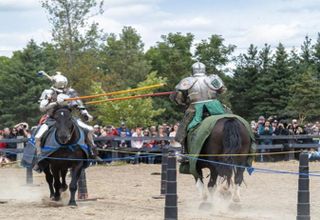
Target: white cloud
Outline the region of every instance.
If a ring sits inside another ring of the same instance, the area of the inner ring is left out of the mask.
[[[299,25],[295,24],[288,24],[290,25],[282,24],[266,24],[262,25],[254,26],[247,31],[246,35],[246,39],[250,42],[256,42],[256,44],[263,44],[267,42],[270,43],[280,42],[284,42],[292,38],[298,33],[299,33]]]
[[[41,5],[39,0],[0,0],[0,11],[4,11],[2,12],[9,11],[19,11],[36,9],[40,7]]]
[[[109,9],[105,10],[105,16],[108,17],[128,17],[139,16],[143,16],[147,13],[148,13],[152,12],[153,8],[151,5],[145,4],[134,4],[136,5],[131,5],[124,7],[113,7]]]
[[[32,39],[34,39],[37,43],[46,42],[50,41],[51,37],[50,31],[42,29],[38,29],[38,30],[32,32],[20,33],[22,32],[8,33],[1,33],[0,36],[0,55],[3,56],[11,56],[13,51],[21,49],[25,47],[28,42]]]
[[[161,2],[163,0],[104,0],[104,4],[105,8],[113,7],[118,6],[118,7],[121,6],[125,7],[128,6],[133,5],[150,4],[148,5],[153,4]]]
[[[206,28],[210,27],[212,24],[212,22],[207,18],[199,16],[200,17],[188,18],[170,19],[162,21],[160,25],[161,28],[166,28],[175,29],[178,31],[182,29],[195,30]]]

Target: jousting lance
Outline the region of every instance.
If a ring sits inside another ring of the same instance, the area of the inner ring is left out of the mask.
[[[145,90],[157,88],[161,87],[165,85],[164,83],[160,83],[160,84],[151,85],[149,86],[145,86],[137,88],[124,90],[99,94],[86,96],[82,96],[78,97],[70,98],[65,99],[65,101],[68,101],[88,99],[96,98],[106,96],[110,96],[123,94],[133,92]],[[87,102],[87,104],[90,103],[92,102]],[[121,97],[124,98],[126,97]]]
[[[147,94],[140,95],[130,96],[123,97],[113,98],[102,100],[86,102],[85,104],[99,104],[105,102],[117,101],[124,100],[134,99],[141,98],[149,97],[162,96],[173,94],[177,93],[175,91],[171,91],[169,92],[163,92]]]

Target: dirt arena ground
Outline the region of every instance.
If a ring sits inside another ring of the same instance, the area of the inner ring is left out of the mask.
[[[87,177],[89,194],[89,198],[99,198],[95,201],[78,202],[78,207],[59,206],[55,207],[48,204],[48,188],[43,174],[34,174],[34,186],[25,186],[25,169],[19,168],[0,168],[0,219],[29,220],[43,219],[47,220],[56,219],[106,219],[110,220],[163,219],[164,200],[156,200],[151,197],[160,194],[160,175],[150,175],[155,172],[160,172],[160,165],[151,165],[141,164],[139,165],[95,166],[87,169]],[[222,220],[288,220],[296,218],[297,183],[297,175],[266,174],[256,172],[251,176],[245,175],[246,185],[242,186],[241,194],[242,198],[241,205],[234,209],[229,200],[224,200],[216,193],[211,210],[204,211],[198,210],[201,200],[191,176],[178,174],[178,207],[179,219],[186,220],[205,220],[209,219]],[[320,177],[311,177],[311,219],[320,219]],[[266,163],[257,163],[253,166],[272,169],[292,171],[296,172],[298,168],[298,161]],[[320,171],[320,163],[311,163],[310,171]],[[68,194],[64,194],[64,203],[69,199]]]

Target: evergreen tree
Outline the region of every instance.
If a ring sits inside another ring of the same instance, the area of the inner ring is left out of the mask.
[[[259,76],[257,79],[255,88],[256,90],[256,100],[255,105],[253,109],[253,113],[254,111],[260,115],[264,115],[266,116],[274,114],[274,108],[272,100],[272,98],[270,95],[272,90],[271,86],[274,80],[272,76],[272,62],[273,62],[271,54],[271,49],[270,45],[266,44],[265,44],[264,48],[259,52],[259,61],[260,59],[259,68]]]
[[[289,58],[284,46],[280,42],[277,48],[272,67],[271,74],[270,76],[272,80],[271,84],[269,86],[270,90],[270,94],[268,99],[271,106],[271,112],[268,113],[271,115],[278,115],[283,116],[287,114],[284,110],[288,103],[290,95],[289,87],[291,86],[294,80],[294,76],[290,68]]]
[[[309,67],[304,73],[300,74],[295,83],[291,85],[290,90],[291,94],[289,102],[287,108],[287,110],[291,112],[292,117],[299,117],[299,119],[302,123],[305,119],[312,120],[319,119],[320,111],[320,105],[318,100],[320,99],[320,93],[319,89],[320,87],[320,83],[317,79],[316,73],[312,67]]]
[[[316,71],[316,75],[318,80],[320,80],[320,33],[318,33],[318,36],[317,41],[313,47],[314,51],[313,49],[313,58]]]
[[[229,85],[229,88],[231,92],[230,102],[231,102],[233,112],[247,119],[255,119],[260,113],[255,111],[254,109],[256,105],[257,101],[256,83],[259,76],[259,65],[260,65],[258,57],[258,52],[257,47],[251,44],[246,54],[241,54],[237,59],[238,63],[236,69],[235,69],[233,78]]]
[[[39,70],[50,70],[56,68],[54,62],[47,64],[47,60],[53,61],[56,56],[55,53],[51,51],[52,45],[46,44],[42,45],[46,47],[38,46],[32,39],[23,51],[16,51],[11,59],[1,57],[0,78],[0,84],[2,85],[0,91],[0,124],[3,126],[10,126],[10,127],[19,122],[26,121],[31,125],[35,125],[39,119],[40,115],[38,103],[38,100],[44,88],[50,86],[50,84],[47,80],[37,77],[36,74]]]

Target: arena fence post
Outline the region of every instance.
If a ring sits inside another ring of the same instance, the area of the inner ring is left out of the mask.
[[[162,149],[162,153],[161,168],[161,180],[160,195],[165,195],[166,191],[166,186],[167,174],[167,170],[168,154],[168,149],[169,148],[165,147]]]
[[[309,180],[309,162],[308,153],[306,152],[302,152],[299,156],[299,172],[298,189],[298,193],[297,214],[297,220],[310,220],[310,201]]]
[[[88,199],[88,194],[86,178],[85,169],[83,169],[79,178],[78,183],[78,199],[81,200],[79,199],[83,200]]]
[[[176,178],[177,180],[176,160],[176,156],[174,151],[170,151],[168,156],[167,175],[166,187],[165,202],[164,219],[167,220],[177,220],[178,218],[177,197],[177,183]]]

